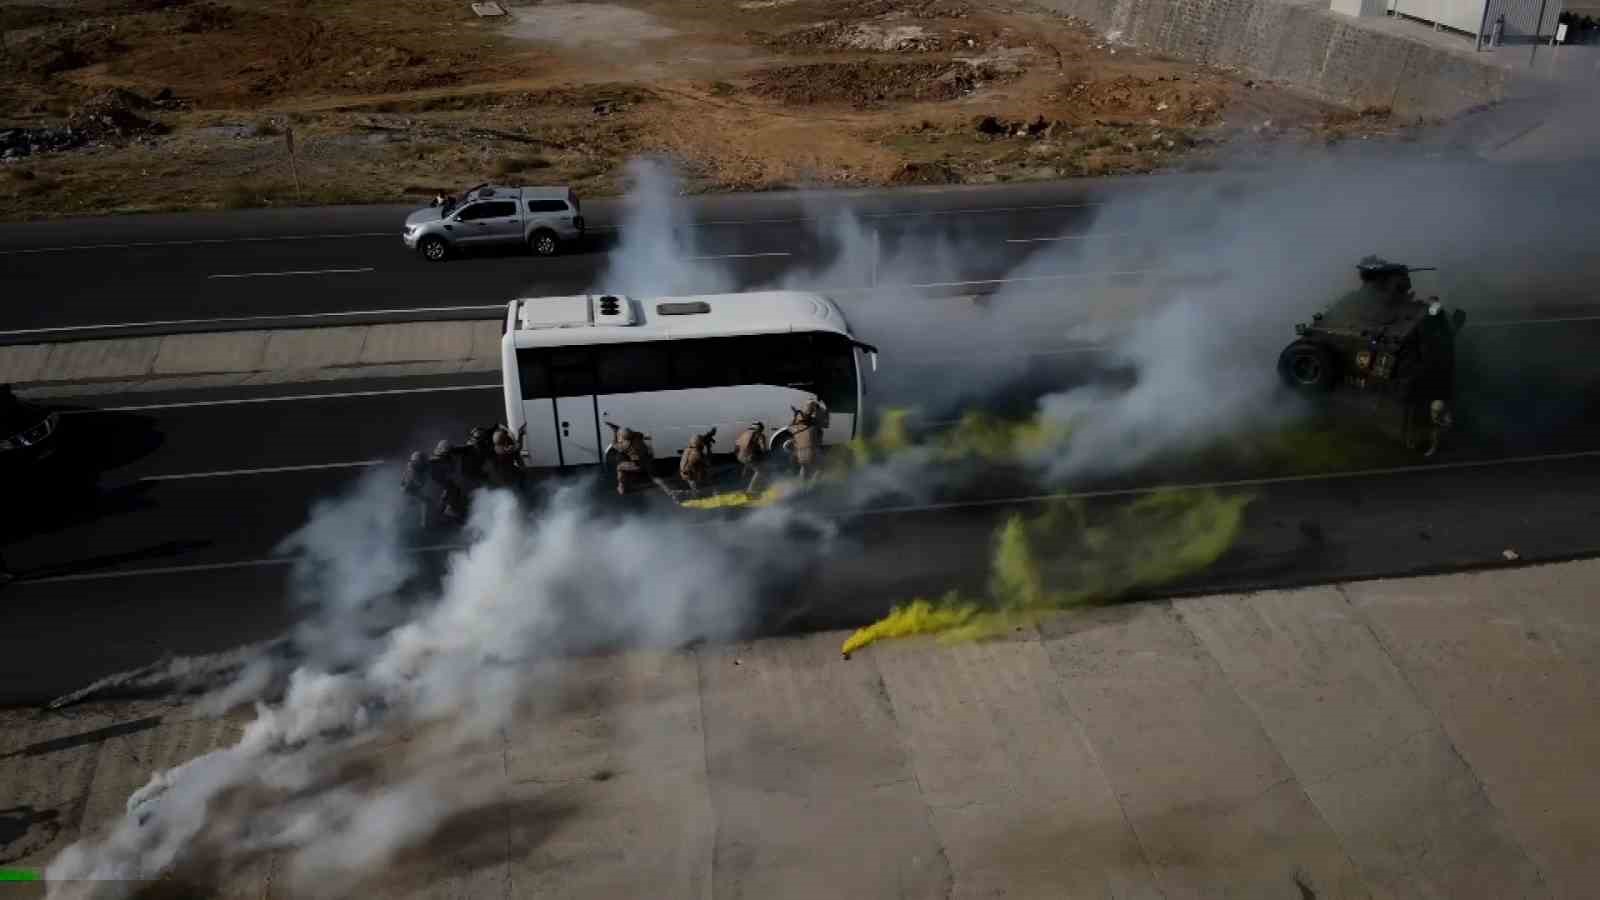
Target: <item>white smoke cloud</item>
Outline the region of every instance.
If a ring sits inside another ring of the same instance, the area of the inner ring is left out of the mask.
[[[467,548],[452,555],[435,597],[415,601],[405,620],[375,636],[369,609],[384,606],[386,618],[416,567],[386,516],[395,511],[371,489],[396,477],[392,470],[363,483],[341,500],[321,503],[310,524],[289,543],[315,555],[302,574],[301,588],[331,599],[314,618],[326,633],[316,647],[366,648],[368,654],[338,670],[322,669],[314,652],[289,674],[281,698],[262,702],[237,743],[158,774],[130,798],[127,817],[63,852],[46,870],[52,900],[130,897],[141,880],[202,870],[221,878],[263,852],[286,853],[295,896],[337,895],[461,813],[501,799],[504,784],[461,760],[509,726],[527,697],[559,689],[563,657],[619,646],[674,647],[688,641],[726,639],[749,625],[757,597],[803,572],[809,554],[793,546],[794,513],[765,510],[736,523],[687,523],[649,515],[603,516],[589,506],[584,487],[567,487],[550,496],[535,515],[508,492],[481,492],[474,497]],[[359,571],[361,559],[388,567],[381,573]],[[381,777],[362,761],[382,755]],[[394,737],[421,734],[394,747]],[[352,565],[330,564],[344,553]]]
[[[630,188],[620,226],[621,238],[616,251],[609,255],[606,268],[597,280],[594,291],[650,297],[689,293],[698,294],[719,293],[734,290],[738,279],[725,267],[701,258],[699,231],[694,226],[688,205],[682,201],[682,183],[665,162],[644,158],[631,161],[627,169]]]

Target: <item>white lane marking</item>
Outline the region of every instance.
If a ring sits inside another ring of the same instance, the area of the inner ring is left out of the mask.
[[[867,219],[910,218],[973,214],[991,214],[1099,207],[1104,204],[1092,202],[1046,204],[1023,206],[968,208],[959,209],[862,213],[855,214],[858,218]],[[797,223],[803,222],[822,221],[822,217],[810,217],[803,216],[745,219],[709,220],[692,223],[691,227],[757,224]]]
[[[789,257],[793,255],[788,252],[758,252],[756,253],[745,253],[687,257],[685,261],[701,261],[725,259],[740,259],[774,257]]]
[[[878,290],[897,287],[908,288],[961,287],[1000,284],[1057,281],[1060,280],[1139,275],[1161,272],[1160,268],[1060,274],[994,279],[907,284],[903,285],[879,285]]]
[[[12,582],[12,586],[20,587],[26,584],[43,584],[90,581],[156,575],[184,574],[264,567],[293,565],[302,558],[291,556],[226,562],[85,573],[22,579]],[[466,549],[467,544],[438,544],[408,548],[408,552],[416,554],[451,550]]]
[[[401,237],[399,229],[393,231],[249,237],[198,239],[89,244],[0,250],[0,255],[20,255],[91,250],[147,248],[156,247],[282,241],[326,240],[379,237]]]
[[[65,326],[0,331],[0,336],[53,333],[60,332],[127,329],[132,328],[200,324],[244,323],[280,320],[301,320],[346,317],[474,311],[494,309],[503,311],[507,306],[502,304],[339,311],[335,312],[229,317],[205,319],[160,320],[124,323]]]
[[[1086,240],[1105,239],[1126,236],[1127,232],[1115,232],[1111,233],[1070,235],[1044,237],[1006,239],[1006,243],[1016,244]]]
[[[339,274],[350,274],[363,273],[375,271],[374,267],[363,267],[359,268],[338,268],[315,270],[305,270],[225,274],[216,274],[208,275],[207,279],[231,279],[265,277],[276,277]]]
[[[1544,462],[1557,462],[1600,457],[1600,450],[1429,464],[1221,481],[1171,484],[1097,491],[1055,493],[1016,497],[879,508],[841,514],[842,519],[898,513],[922,512],[1036,503],[1058,500],[1074,500],[1147,495],[1167,491],[1212,490],[1345,480],[1406,474],[1485,468]]]
[[[143,476],[135,480],[141,482],[154,482],[270,474],[294,472],[373,467],[385,464],[386,460],[369,460],[354,462],[311,464],[250,469],[229,470],[161,475]]]
[[[320,240],[381,237],[401,238],[401,229],[397,227],[393,231],[176,240],[71,245],[0,250],[0,255],[18,255],[76,251],[259,242]],[[990,207],[944,210],[862,213],[857,216],[866,219],[927,217],[957,215],[1008,213],[1098,207],[1101,203],[1085,202],[1005,207]],[[810,222],[821,221],[820,217],[777,217],[766,218],[707,220],[690,223],[689,227]],[[590,232],[621,231],[620,227],[612,226],[588,228]]]
[[[1589,322],[1600,321],[1600,315],[1593,316],[1583,316],[1540,319],[1529,319],[1490,321],[1471,323],[1480,328],[1489,327],[1518,327],[1522,326]]]
[[[443,392],[481,390],[502,390],[504,385],[497,383],[451,386],[440,386],[290,395],[152,404],[70,410],[63,411],[65,415],[77,415],[110,412],[130,412],[201,407],[240,405],[293,401],[320,400]]]
[[[1600,449],[1570,453],[1363,470],[1307,475],[1199,483],[1180,483],[1158,486],[1087,492],[1068,492],[1020,497],[872,509],[840,514],[838,518],[857,518],[872,515],[939,511],[954,509],[988,507],[1047,501],[1145,495],[1162,491],[1219,489],[1382,476],[1420,472],[1488,467],[1600,457]],[[296,562],[294,556],[263,559],[30,578],[23,576],[10,585],[15,588],[48,583],[112,579],[286,565]],[[440,544],[411,548],[409,552],[420,553],[466,548],[466,544]]]

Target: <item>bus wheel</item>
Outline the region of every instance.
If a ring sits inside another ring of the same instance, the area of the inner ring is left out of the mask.
[[[770,452],[779,462],[782,467],[787,470],[794,468],[793,447],[793,439],[791,435],[785,433],[777,436],[772,440]]]

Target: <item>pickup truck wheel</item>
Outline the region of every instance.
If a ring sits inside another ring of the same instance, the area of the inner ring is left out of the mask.
[[[532,252],[538,256],[552,256],[556,254],[559,248],[559,243],[555,234],[548,230],[541,229],[532,233],[529,238],[529,245]]]
[[[429,236],[424,238],[419,242],[418,249],[423,258],[431,262],[441,262],[448,256],[448,248],[444,239],[434,236]]]

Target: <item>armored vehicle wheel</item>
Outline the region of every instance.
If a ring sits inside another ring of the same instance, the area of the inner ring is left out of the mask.
[[[1326,391],[1331,389],[1337,381],[1333,358],[1330,352],[1319,345],[1306,341],[1297,341],[1285,349],[1280,356],[1278,364],[1279,372],[1289,386],[1304,391]]]

